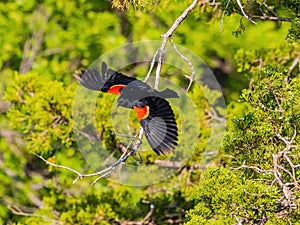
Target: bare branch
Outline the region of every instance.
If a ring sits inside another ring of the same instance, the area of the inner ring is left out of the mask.
[[[280,133],[276,132],[275,134],[286,146],[283,151],[280,152],[280,156],[281,156],[288,151],[293,147],[296,147],[296,145],[293,145],[293,143],[296,137],[297,133],[297,128],[295,124],[294,126],[293,135],[291,139],[290,140],[287,138],[283,137]]]
[[[154,209],[155,208],[153,204],[150,204],[150,210],[144,218],[142,219],[141,224],[146,224],[149,220],[153,213]]]
[[[282,179],[282,176],[279,171],[280,167],[278,164],[278,160],[279,156],[277,154],[273,154],[273,163],[274,171],[274,175],[278,183],[281,188],[283,193],[286,200],[289,201],[291,200],[291,196],[292,196],[291,192],[287,185],[285,185]]]
[[[275,16],[277,17],[277,15],[274,10],[269,7],[266,2],[266,0],[262,3],[265,8]]]
[[[251,19],[250,16],[248,16],[245,12],[243,8],[243,6],[240,1],[241,0],[236,0],[238,5],[239,6],[244,17],[254,24],[256,24],[256,22]]]
[[[278,21],[291,22],[292,20],[292,18],[287,18],[274,16],[260,15],[251,15],[252,18],[263,20],[267,20]]]
[[[299,167],[300,165],[294,165],[292,161],[288,156],[287,154],[290,153],[291,148],[296,147],[293,143],[296,137],[297,132],[296,127],[296,125],[294,125],[293,135],[291,138],[285,137],[283,137],[280,133],[276,132],[275,133],[275,134],[279,140],[280,139],[285,145],[284,149],[272,155],[273,161],[273,169],[271,170],[264,170],[255,166],[249,166],[245,165],[245,160],[243,163],[240,167],[234,168],[235,169],[247,168],[252,169],[259,173],[270,173],[274,176],[276,181],[282,190],[283,196],[287,204],[287,206],[291,207],[295,204],[293,200],[293,194],[292,190],[293,188],[297,188],[299,187],[299,183],[296,178],[295,168]],[[283,158],[288,164],[289,168],[279,163],[279,158]],[[283,179],[283,175],[290,177],[290,178],[292,182],[287,182],[285,183]],[[277,103],[279,104],[279,100]],[[280,131],[281,133],[281,128]]]
[[[156,58],[158,54],[159,50],[157,50],[151,62],[149,71],[148,72],[145,79],[144,78],[144,82],[147,82],[150,76],[155,64]]]
[[[256,22],[252,19],[269,20],[276,21],[291,22],[292,20],[292,18],[287,18],[278,16],[266,3],[267,2],[263,2],[261,6],[260,4],[258,7],[259,12],[260,10],[261,15],[251,15],[247,14],[244,10],[244,6],[242,4],[240,0],[236,0],[237,3],[241,11],[241,13],[243,16],[244,17],[254,24],[256,24]],[[222,13],[221,19],[220,22],[220,30],[222,33],[223,27],[223,23],[226,11],[231,1],[232,0],[228,0]],[[269,11],[271,15],[267,15],[263,10],[262,7],[264,7]]]
[[[154,211],[155,206],[151,203],[150,204],[150,210],[142,220],[138,221],[123,221],[118,219],[114,219],[113,222],[116,223],[120,224],[121,225],[138,225],[151,224],[149,225],[153,224],[148,222],[150,222],[150,219]]]
[[[13,206],[9,205],[8,207],[7,205],[8,208],[13,214],[22,216],[31,217],[36,217],[40,218],[45,221],[50,222],[52,222],[54,224],[63,224],[63,223],[57,220],[52,219],[48,217],[37,214],[30,213],[24,212],[19,208],[17,206]]]
[[[147,81],[153,68],[156,60],[157,60],[156,76],[155,80],[154,89],[158,89],[159,85],[160,75],[165,50],[168,40],[170,40],[171,37],[174,32],[184,19],[187,17],[188,13],[192,11],[197,5],[200,0],[194,0],[190,6],[186,8],[182,14],[177,18],[171,27],[165,34],[161,35],[161,36],[163,39],[161,46],[159,47],[154,56],[151,63],[149,71],[145,79]]]
[[[297,57],[293,62],[289,69],[288,74],[289,75],[294,69],[299,62],[299,57]]]
[[[126,149],[120,158],[116,161],[110,166],[100,171],[93,173],[87,174],[83,174],[78,171],[66,166],[55,164],[47,160],[40,155],[35,155],[38,157],[42,160],[47,164],[52,166],[56,168],[64,169],[76,174],[78,176],[73,180],[73,184],[77,182],[80,178],[81,179],[88,177],[98,177],[90,184],[93,185],[98,181],[103,178],[113,173],[118,166],[123,163],[138,150],[142,142],[143,130],[141,127],[140,130],[136,135],[134,138],[132,138]],[[130,147],[137,138],[136,144],[135,144],[131,150]]]
[[[231,0],[228,0],[224,9],[222,13],[221,19],[220,22],[220,32],[224,31],[223,30],[223,23],[225,14]]]
[[[251,166],[245,165],[245,160],[242,165],[238,167],[234,168],[231,169],[238,170],[244,168],[248,169],[252,169],[259,173],[273,173],[273,170],[267,170],[261,169],[255,166]]]
[[[191,76],[186,76],[188,75],[184,76],[190,80],[190,81],[188,86],[186,90],[186,92],[188,92],[194,80],[196,73],[194,68],[192,64],[187,57],[186,57],[182,54],[180,52],[174,43],[172,39],[172,37],[170,37],[169,40],[172,46],[175,51],[189,66],[191,68],[192,74]]]
[[[226,126],[226,118],[224,117],[219,116],[215,109],[212,107],[210,107],[210,110],[205,109],[205,113],[206,113],[208,117],[212,119],[222,123],[223,126]]]
[[[271,90],[272,92],[276,102],[279,108],[279,111],[283,116],[284,112],[284,111],[280,103],[277,95],[278,95],[272,88]]]

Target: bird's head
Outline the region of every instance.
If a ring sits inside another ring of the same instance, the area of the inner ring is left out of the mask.
[[[133,106],[129,99],[125,98],[122,96],[120,96],[117,101],[117,105],[118,107],[121,106],[127,108],[132,108]]]

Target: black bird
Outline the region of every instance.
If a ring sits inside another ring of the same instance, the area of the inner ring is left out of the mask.
[[[104,61],[102,64],[101,75],[97,69],[92,69],[82,70],[74,75],[79,82],[85,87],[89,89],[109,93],[120,95],[118,99],[118,106],[122,106],[127,108],[134,109],[137,115],[139,121],[144,131],[147,140],[151,147],[158,155],[167,153],[174,149],[178,144],[178,130],[173,111],[169,103],[165,98],[177,98],[179,97],[177,93],[168,88],[161,92],[153,89],[147,84],[135,78],[126,76],[123,74],[108,68]]]

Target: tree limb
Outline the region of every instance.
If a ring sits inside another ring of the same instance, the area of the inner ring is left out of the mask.
[[[242,165],[238,167],[234,168],[231,169],[238,170],[243,168],[252,169],[259,173],[273,173],[273,170],[265,170],[255,166],[251,166],[245,165],[245,160]]]
[[[148,79],[156,61],[157,60],[156,76],[155,80],[154,89],[158,89],[159,85],[160,75],[165,50],[168,40],[172,43],[171,39],[172,35],[181,23],[187,16],[197,5],[200,0],[194,0],[190,6],[186,8],[182,14],[177,18],[171,27],[165,34],[164,34],[160,36],[164,39],[163,40],[161,45],[156,52],[151,62],[150,68],[148,73],[144,81],[146,82]],[[178,53],[174,47],[174,45],[172,45],[175,51]],[[192,69],[192,74],[192,78],[194,73]],[[180,57],[181,56],[183,55],[179,53]],[[191,81],[189,85],[190,87],[191,83]],[[188,61],[185,60],[187,63]],[[188,64],[191,65],[191,63]]]
[[[194,80],[196,73],[194,68],[192,64],[187,57],[186,57],[182,54],[180,52],[174,43],[171,36],[170,38],[169,36],[169,40],[173,48],[178,55],[188,64],[191,69],[192,73],[191,76],[186,75],[184,76],[190,80],[190,81],[188,86],[186,90],[186,92],[188,92]]]
[[[8,207],[8,208],[13,214],[22,216],[31,217],[36,217],[40,218],[45,221],[50,222],[53,224],[63,224],[63,223],[57,220],[52,219],[48,217],[37,214],[24,212],[19,208],[16,206],[12,206],[10,205],[6,207]]]
[[[125,151],[120,158],[116,161],[110,166],[100,171],[93,173],[88,174],[84,174],[76,170],[66,166],[55,164],[51,162],[50,162],[40,155],[35,155],[38,157],[42,160],[47,164],[52,166],[56,168],[64,169],[76,174],[78,176],[73,180],[73,184],[77,182],[80,178],[81,179],[88,177],[98,177],[90,184],[93,185],[98,181],[103,178],[108,176],[114,172],[117,167],[118,167],[127,160],[127,158],[131,156],[137,151],[140,146],[142,142],[141,140],[143,133],[143,129],[141,128],[134,138],[132,138]],[[137,138],[138,136],[138,138],[135,145],[130,150],[130,147],[136,139]]]
[[[246,14],[243,8],[243,6],[240,1],[241,0],[236,0],[237,3],[244,17],[250,21],[251,22],[255,24],[257,23],[251,19],[251,17]]]

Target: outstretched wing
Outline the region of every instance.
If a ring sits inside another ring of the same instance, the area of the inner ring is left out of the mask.
[[[140,100],[145,103],[143,107],[133,106],[133,107],[136,112],[141,125],[143,127],[146,138],[151,147],[158,155],[163,154],[170,152],[175,149],[178,144],[178,130],[173,111],[169,103],[164,99],[159,97],[155,97],[147,97]]]
[[[118,72],[111,69],[108,69],[106,63],[102,62],[101,75],[97,69],[92,69],[82,70],[78,72],[75,73],[74,76],[79,82],[81,84],[85,87],[89,89],[116,94],[120,94],[120,90],[125,87],[131,82],[136,80],[135,78],[126,76]]]

